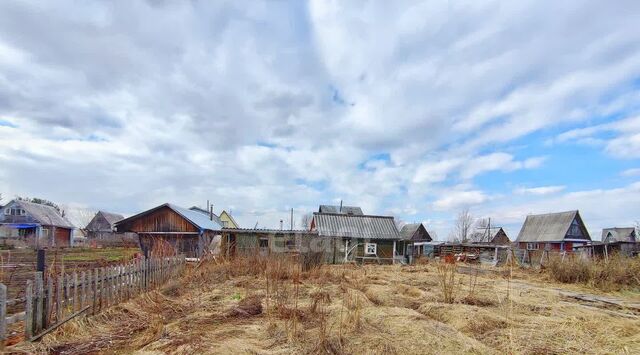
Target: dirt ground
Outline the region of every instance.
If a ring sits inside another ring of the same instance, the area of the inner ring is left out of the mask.
[[[159,354],[228,353],[267,354],[305,353],[368,354],[425,353],[501,353],[544,354],[567,353],[640,353],[640,293],[633,291],[603,294],[593,290],[549,282],[545,276],[529,271],[459,267],[453,278],[453,303],[444,303],[442,278],[436,265],[402,266],[326,266],[306,272],[291,270],[282,265],[243,265],[231,263],[212,263],[189,270],[184,278],[170,283],[157,292],[147,294],[95,316],[74,320],[47,336],[39,343],[19,345],[10,350],[16,353],[49,353],[72,354],[100,353],[117,354]],[[590,301],[573,297],[577,295],[592,297]]]

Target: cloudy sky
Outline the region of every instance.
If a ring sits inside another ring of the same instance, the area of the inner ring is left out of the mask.
[[[5,201],[17,195],[36,196],[79,208],[101,209],[129,214],[169,201],[188,207],[212,201],[216,210],[229,209],[244,227],[275,227],[294,207],[297,216],[326,202],[362,206],[366,213],[394,214],[406,221],[423,221],[444,240],[458,211],[467,206],[475,216],[489,216],[514,238],[527,214],[579,209],[589,229],[598,235],[601,227],[632,225],[640,215],[640,1],[483,1],[367,2],[349,1],[273,1],[247,3],[240,1],[122,1],[98,3],[83,1],[28,2],[0,1],[0,189]]]

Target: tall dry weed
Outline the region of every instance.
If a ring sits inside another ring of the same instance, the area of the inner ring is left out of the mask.
[[[551,257],[546,268],[551,278],[558,282],[567,283],[581,283],[605,291],[615,291],[623,289],[634,288],[640,287],[640,258],[631,258],[619,255],[613,255],[606,259],[597,259],[585,258],[575,255],[571,255],[563,259],[559,257]]]
[[[443,262],[437,263],[437,271],[439,284],[443,299],[444,303],[453,303],[455,300],[456,282],[456,276],[457,268],[455,263]]]

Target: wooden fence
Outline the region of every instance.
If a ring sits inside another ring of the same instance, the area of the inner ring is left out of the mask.
[[[8,326],[24,320],[24,339],[31,341],[36,340],[76,316],[86,312],[95,314],[110,306],[126,301],[142,293],[156,288],[172,278],[179,276],[184,268],[185,259],[182,255],[178,257],[155,258],[132,261],[121,265],[98,268],[77,273],[43,277],[43,272],[35,272],[35,279],[26,281],[25,297],[20,299],[7,299],[7,287],[0,283],[0,346],[4,346],[8,331]],[[24,312],[7,315],[7,308],[24,301]]]

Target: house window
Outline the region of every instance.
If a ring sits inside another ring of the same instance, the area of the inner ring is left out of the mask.
[[[268,238],[260,238],[259,241],[259,247],[262,248],[268,248],[269,244],[269,242]]]
[[[365,243],[365,254],[370,255],[377,255],[377,244],[373,243]]]
[[[228,221],[221,221],[222,223],[222,227],[224,228],[228,228]]]
[[[20,208],[6,208],[4,214],[5,212],[5,215],[19,216],[23,216],[26,215],[26,211]]]
[[[287,240],[286,241],[286,247],[289,249],[295,249],[296,247],[295,239],[289,239]]]
[[[539,248],[538,243],[527,243],[527,250],[538,250]]]

